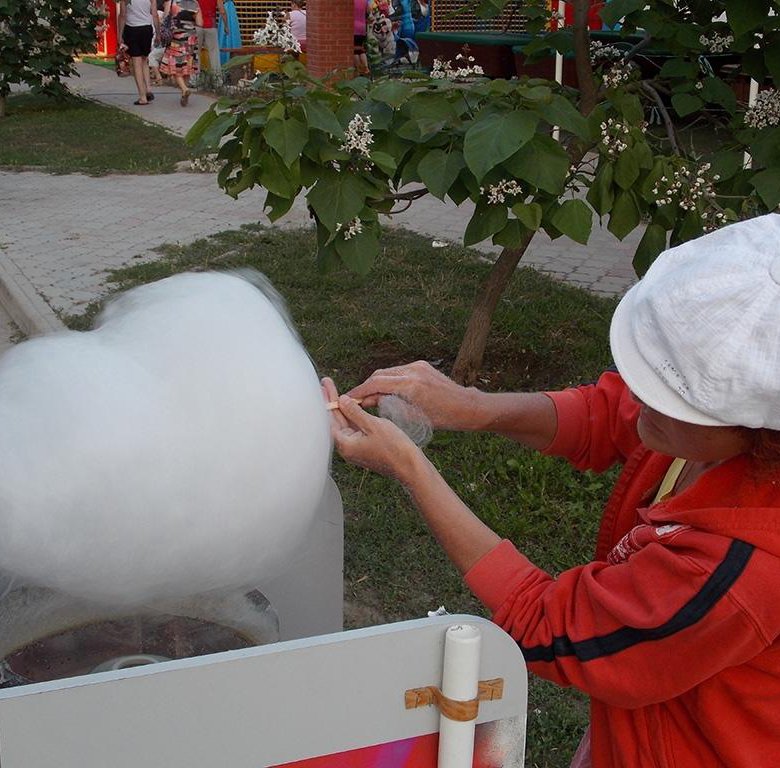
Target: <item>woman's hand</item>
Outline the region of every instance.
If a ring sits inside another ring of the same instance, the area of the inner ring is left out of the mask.
[[[331,433],[338,452],[347,461],[406,483],[411,476],[416,462],[422,458],[421,451],[398,427],[388,420],[375,417],[363,410],[355,400],[345,395],[340,397],[332,380],[325,377],[321,383],[326,402],[338,402],[339,407],[331,411]]]
[[[463,430],[476,428],[475,417],[476,404],[480,394],[476,389],[462,387],[424,361],[419,361],[405,365],[376,371],[364,382],[347,393],[351,398],[361,399],[363,406],[374,407],[383,395],[396,394],[419,407],[429,419],[435,428]]]

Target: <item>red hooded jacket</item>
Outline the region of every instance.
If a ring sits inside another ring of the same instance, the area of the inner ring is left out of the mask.
[[[561,685],[573,685],[591,696],[591,758],[595,768],[776,768],[780,763],[780,474],[760,469],[748,456],[738,456],[710,470],[681,493],[649,506],[673,458],[645,449],[636,432],[638,408],[618,374],[607,373],[594,385],[550,394],[558,414],[558,431],[546,453],[563,456],[579,469],[603,470],[618,461],[625,464],[602,517],[595,561],[553,577],[533,565],[506,540],[481,559],[465,576],[470,589],[495,613],[493,619],[517,641],[532,672]]]

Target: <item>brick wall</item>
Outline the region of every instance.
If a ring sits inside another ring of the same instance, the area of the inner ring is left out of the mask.
[[[307,66],[311,74],[316,77],[323,77],[334,71],[343,71],[353,66],[353,0],[308,0],[306,5],[307,13]]]

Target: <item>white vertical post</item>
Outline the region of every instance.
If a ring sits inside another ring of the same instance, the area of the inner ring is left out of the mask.
[[[751,108],[755,103],[759,90],[759,85],[757,81],[751,78],[749,88],[748,108]],[[752,156],[747,152],[744,153],[743,166],[747,169],[752,167]]]
[[[477,698],[478,694],[481,636],[480,630],[474,625],[454,625],[447,629],[445,637],[444,662],[441,691],[445,697],[457,701],[470,701]],[[440,721],[438,768],[472,768],[476,720],[464,722],[451,720],[442,714]]]
[[[563,64],[564,58],[562,54],[556,50],[555,63],[555,79],[558,84],[561,84],[563,79]],[[565,24],[565,6],[566,4],[564,0],[559,0],[557,7],[558,20],[557,21],[557,29],[559,30],[563,28]],[[559,140],[560,132],[559,126],[554,126],[552,130],[552,137],[557,141]]]

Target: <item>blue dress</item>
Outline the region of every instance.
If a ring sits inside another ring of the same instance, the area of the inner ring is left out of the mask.
[[[229,34],[226,31],[221,16],[218,22],[218,39],[220,49],[241,47],[242,43],[238,17],[233,0],[224,0],[224,6],[228,22]],[[221,49],[220,56],[221,64],[225,64],[230,59],[230,54]]]

